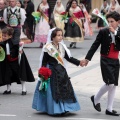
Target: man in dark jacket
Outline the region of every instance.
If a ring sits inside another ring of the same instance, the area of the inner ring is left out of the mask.
[[[108,99],[106,113],[105,111],[106,115],[120,116],[119,115],[118,113],[117,115],[117,111],[113,110],[113,103],[116,90],[116,86],[118,86],[119,68],[119,61],[118,57],[120,49],[120,30],[119,26],[120,14],[116,12],[112,12],[108,14],[107,15],[106,17],[109,24],[109,27],[101,30],[100,31],[97,36],[96,39],[92,45],[85,58],[82,62],[83,62],[83,66],[86,66],[88,63],[92,58],[94,54],[100,45],[101,45],[101,49],[100,52],[101,56],[100,63],[101,67],[101,71],[104,83],[105,83],[100,89],[96,95],[92,96],[91,95],[91,100],[95,109],[99,112],[101,112],[100,102],[100,98],[107,92],[108,92]]]
[[[0,29],[4,28],[6,25],[3,18],[3,11],[4,13],[5,4],[4,0],[1,0],[0,3]]]
[[[26,19],[25,24],[27,28],[27,33],[26,33],[28,38],[32,40],[34,39],[34,17],[32,16],[32,12],[34,12],[34,5],[32,1],[30,0],[24,0],[25,7],[26,13]]]

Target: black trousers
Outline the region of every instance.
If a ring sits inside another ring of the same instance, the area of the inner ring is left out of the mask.
[[[100,65],[101,63],[101,71],[103,79],[104,82],[109,85],[109,84],[113,84],[117,86],[118,85],[119,71],[119,59],[114,59],[101,56]]]

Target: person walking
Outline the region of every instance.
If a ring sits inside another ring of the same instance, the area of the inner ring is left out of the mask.
[[[72,0],[69,4],[67,8],[66,12],[68,12],[68,16],[69,18],[67,23],[65,23],[65,29],[64,40],[70,41],[71,42],[70,47],[71,49],[71,47],[76,48],[76,43],[79,42],[83,41],[84,39],[83,26],[81,18],[85,17],[84,16],[84,15],[81,9],[78,5],[78,4],[77,0]]]
[[[81,60],[82,66],[86,66],[88,63],[92,58],[94,54],[100,45],[101,45],[100,55],[101,53],[100,63],[102,76],[104,83],[102,87],[100,89],[95,95],[91,96],[91,100],[93,104],[93,107],[99,112],[101,112],[101,108],[100,101],[101,97],[106,93],[108,93],[107,102],[107,108],[105,112],[106,115],[118,116],[120,115],[116,112],[118,111],[113,110],[113,106],[116,89],[117,85],[118,87],[119,68],[119,59],[118,59],[120,48],[120,31],[119,22],[118,22],[120,19],[120,14],[115,11],[114,12],[110,12],[110,13],[106,15],[107,20],[109,24],[108,28],[101,29],[98,34],[96,38],[96,39],[92,45],[85,58],[82,62]]]
[[[41,0],[43,1],[39,4],[38,9],[37,11],[40,12],[41,16],[40,21],[36,24],[35,31],[35,36],[34,40],[35,42],[39,42],[40,44],[40,46],[39,46],[41,49],[46,42],[47,40],[47,35],[49,31],[50,27],[49,22],[50,18],[49,17],[49,6],[47,2],[47,0]]]
[[[65,59],[69,62],[74,64],[74,65],[78,66],[80,65],[80,61],[71,56],[70,52],[66,46],[62,41],[63,37],[63,33],[62,29],[58,28],[54,28],[49,31],[47,42],[45,46],[43,48],[40,59],[40,68],[49,68],[49,69],[52,73],[49,77],[51,78],[45,81],[48,87],[42,88],[40,87],[44,86],[43,83],[44,83],[42,75],[41,76],[38,82],[35,90],[33,99],[32,108],[37,110],[38,111],[44,112],[51,115],[64,114],[67,112],[77,111],[80,110],[80,106],[78,102],[77,98],[74,92],[74,90],[71,83],[66,70],[65,65],[64,59]],[[43,71],[46,73],[50,73],[51,72]]]

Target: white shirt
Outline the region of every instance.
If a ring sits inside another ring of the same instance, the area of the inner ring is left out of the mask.
[[[26,18],[26,14],[25,16],[26,13],[24,9],[22,8],[20,8],[21,19],[20,20],[20,25],[24,25],[24,24]],[[4,21],[7,25],[8,24],[7,13],[7,7],[4,11],[3,15]],[[11,7],[12,12],[14,12],[17,6],[16,6],[13,8]]]

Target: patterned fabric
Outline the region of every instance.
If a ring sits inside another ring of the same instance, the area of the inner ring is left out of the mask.
[[[62,65],[58,64],[53,67],[50,66],[50,68],[54,74],[52,74],[51,79],[53,79],[49,82],[51,82],[51,89],[53,98],[56,102],[60,101],[64,101],[69,100],[72,102],[76,102],[76,101],[73,90],[70,80],[65,69]]]

